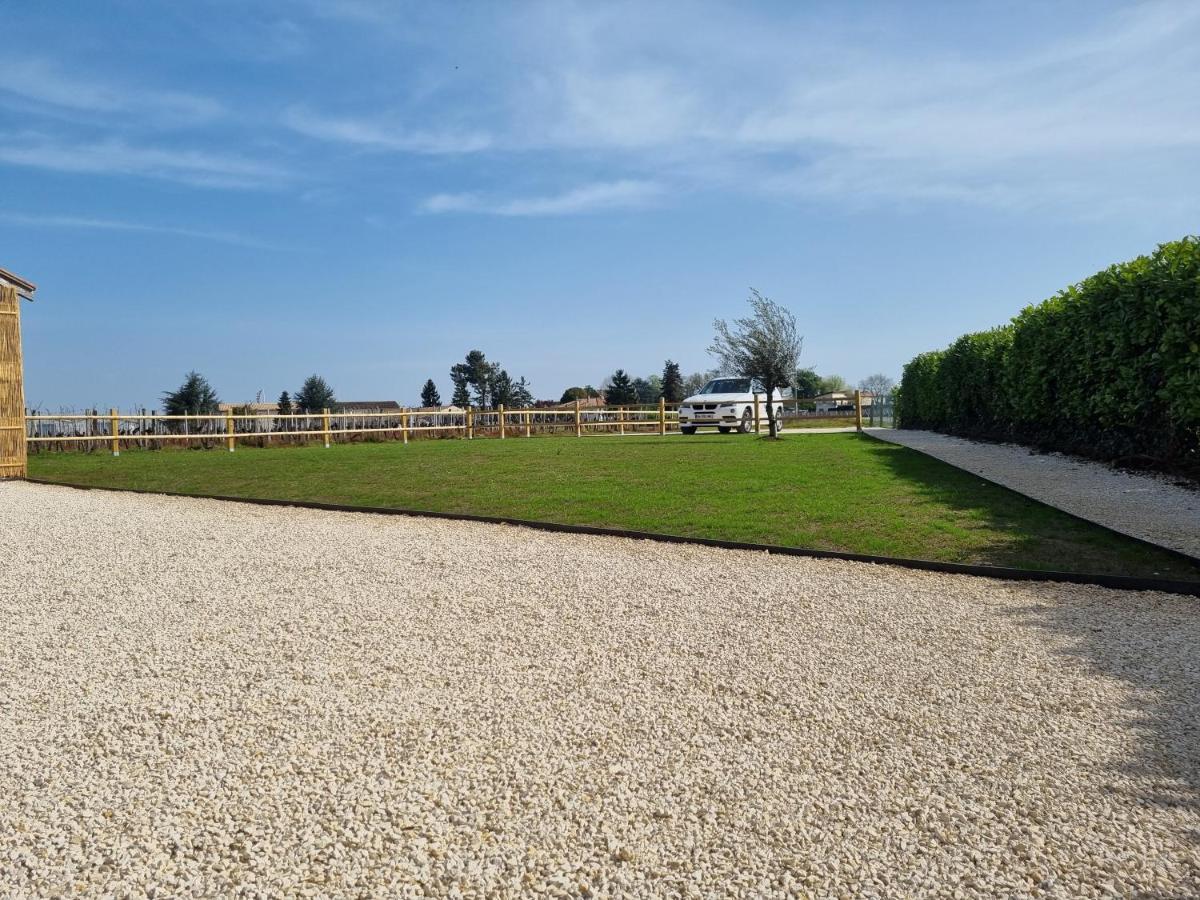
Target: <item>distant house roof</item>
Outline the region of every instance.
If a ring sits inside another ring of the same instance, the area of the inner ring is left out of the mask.
[[[0,268],[0,280],[16,287],[20,293],[27,295],[31,295],[37,290],[36,285],[7,270]]]
[[[844,401],[847,402],[852,402],[854,398],[854,391],[850,390],[848,391],[836,391],[820,394],[810,399],[815,401],[836,402]],[[874,396],[871,391],[864,390],[860,392],[864,398]]]
[[[278,409],[277,404],[263,402],[261,403],[221,403],[217,406],[220,412],[231,412],[237,410],[245,410],[253,414],[276,414]]]
[[[400,411],[401,407],[396,400],[382,400],[380,401],[336,401],[333,408],[337,412],[371,412]]]
[[[428,414],[441,413],[460,413],[465,410],[461,407],[452,404],[448,405],[416,408],[410,411],[417,413],[424,413]]]
[[[603,397],[579,398],[579,405],[582,409],[603,407],[606,405]],[[575,407],[575,401],[570,401],[563,403],[556,404],[551,408],[572,409]]]

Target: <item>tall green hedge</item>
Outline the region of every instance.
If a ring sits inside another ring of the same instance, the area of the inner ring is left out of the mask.
[[[1010,324],[988,331],[963,336],[946,349],[920,354],[905,366],[899,394],[898,421],[901,427],[929,429],[963,436],[1016,441],[1108,459],[1148,464],[1200,474],[1200,238],[1190,237],[1160,246],[1154,254],[1109,268],[1018,314]]]

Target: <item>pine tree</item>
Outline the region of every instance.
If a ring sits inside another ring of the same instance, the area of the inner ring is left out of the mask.
[[[210,415],[218,412],[219,400],[214,390],[206,379],[194,370],[186,374],[184,381],[176,391],[163,393],[163,401],[164,415]]]
[[[496,408],[503,406],[510,408],[513,406],[512,400],[513,396],[514,384],[506,370],[500,369],[490,377],[491,407]]]
[[[679,403],[685,398],[684,385],[679,364],[668,359],[665,363],[662,378],[662,397],[668,403]]]
[[[313,374],[306,379],[301,388],[295,395],[295,404],[298,411],[304,413],[319,413],[324,409],[333,407],[336,401],[333,389],[321,376]]]
[[[440,395],[436,386],[432,379],[427,379],[421,391],[421,401],[423,407],[437,407],[441,405]]]
[[[466,355],[464,362],[454,365],[451,370],[451,377],[455,384],[454,405],[469,406],[473,400],[477,408],[493,408],[496,402],[493,396],[493,382],[500,372],[498,364],[488,362],[484,353],[479,350],[471,350]],[[473,389],[473,399],[467,388]]]
[[[284,390],[281,394],[277,402],[277,413],[281,418],[275,419],[275,431],[282,431],[290,430],[292,425],[291,419],[281,417],[291,416],[294,412],[292,400],[288,391]]]
[[[513,386],[511,402],[513,408],[526,409],[534,406],[534,399],[526,379],[522,376]]]
[[[452,405],[462,408],[466,408],[471,405],[471,401],[465,368],[461,363],[451,368],[451,378],[454,385],[454,389],[451,401]]]
[[[617,369],[611,377],[608,389],[605,393],[605,404],[610,405],[628,405],[636,403],[638,399],[636,390],[628,374],[622,369]]]

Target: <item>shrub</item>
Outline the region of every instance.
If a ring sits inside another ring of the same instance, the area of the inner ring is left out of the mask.
[[[1200,238],[1189,237],[1160,246],[1154,254],[1106,269],[1019,313],[1009,325],[959,338],[948,349],[919,355],[906,366],[899,391],[899,425],[1000,440],[1014,439],[1048,449],[1058,449],[1109,459],[1200,472]]]

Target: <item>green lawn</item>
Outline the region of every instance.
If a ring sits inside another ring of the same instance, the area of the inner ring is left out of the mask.
[[[45,453],[30,457],[30,477],[91,485],[475,513],[883,555],[1081,572],[1140,575],[1200,580],[1200,567],[1072,518],[909,449],[854,434],[791,435],[779,441],[701,433],[693,437],[666,436],[453,440],[350,444],[269,449],[126,451],[117,459],[102,453]]]

